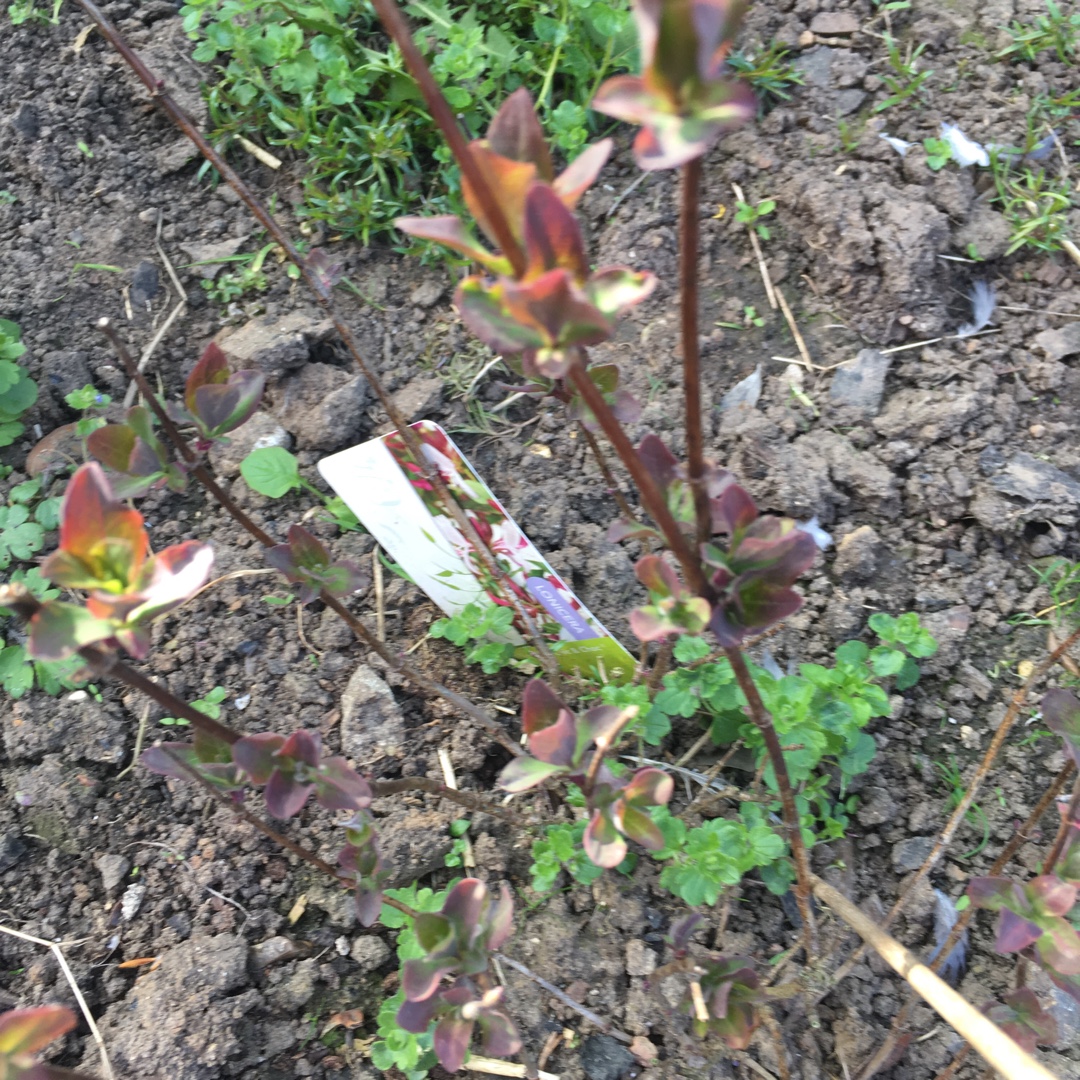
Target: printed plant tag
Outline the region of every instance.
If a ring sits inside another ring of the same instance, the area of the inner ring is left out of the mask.
[[[411,425],[421,439],[428,462],[437,470],[505,573],[496,584],[477,553],[442,505],[397,431],[319,461],[319,472],[392,558],[444,613],[453,616],[472,602],[506,604],[501,592],[511,587],[519,603],[551,644],[563,671],[585,671],[616,683],[630,680],[636,661],[585,607],[515,523],[446,432],[434,422],[422,421]],[[522,646],[521,657],[529,655],[523,626],[516,625],[502,640]]]

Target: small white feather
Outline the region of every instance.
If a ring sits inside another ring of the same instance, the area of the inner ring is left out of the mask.
[[[882,133],[878,136],[885,141],[895,150],[899,153],[901,157],[905,157],[909,149],[916,144],[897,137],[892,137],[885,133]]]
[[[832,535],[823,529],[820,525],[818,517],[816,515],[806,522],[796,522],[798,528],[810,534],[820,550],[824,550],[833,544],[833,540]]]
[[[994,289],[984,281],[976,281],[973,285],[969,295],[973,311],[973,322],[962,325],[957,331],[956,336],[962,338],[976,334],[990,323],[996,304],[996,295]]]
[[[941,138],[949,143],[953,159],[961,168],[976,164],[987,168],[990,163],[988,151],[980,144],[966,136],[957,126],[942,122],[941,127]]]

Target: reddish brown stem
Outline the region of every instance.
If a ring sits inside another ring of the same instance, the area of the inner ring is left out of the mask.
[[[1074,784],[1072,795],[1065,814],[1059,825],[1053,845],[1044,864],[1042,871],[1043,876],[1051,874],[1064,851],[1070,831],[1074,826],[1080,806],[1080,776]]]
[[[585,1007],[554,985],[532,971],[525,964],[501,953],[495,953],[495,959],[517,971],[535,983],[562,1003],[576,1012],[593,1024],[601,1031],[622,1042],[629,1044],[633,1041],[631,1037],[613,1026],[611,1023]]]
[[[403,58],[450,150],[477,199],[503,253],[510,262],[516,278],[523,276],[526,269],[525,257],[499,204],[470,151],[452,110],[434,79],[410,32],[407,22],[394,0],[373,0],[373,4],[384,27],[401,51]]]
[[[421,441],[361,351],[355,337],[338,312],[329,292],[285,232],[239,176],[198,130],[190,118],[166,91],[164,82],[153,75],[115,27],[92,0],[78,0],[101,33],[120,54],[147,88],[156,102],[177,127],[185,134],[236,193],[254,216],[297,268],[316,301],[330,319],[361,373],[365,376],[419,468],[449,516],[454,520],[532,639],[533,645],[550,680],[558,683],[558,665],[549,647],[511,587],[502,587],[507,575],[477,531],[472,521],[453,497],[438,470],[434,468],[423,453]]]
[[[442,697],[471,718],[511,753],[518,757],[525,752],[497,722],[466,698],[430,679],[388,647],[339,601],[324,590],[319,598],[348,625],[355,635],[391,666],[419,688]],[[108,320],[99,320],[98,326],[111,342],[128,375],[136,382],[149,407],[162,424],[163,428],[179,454],[189,463],[197,458],[187,441],[170,418]],[[237,523],[265,547],[274,546],[275,541],[246,514],[216,482],[205,466],[200,464],[191,470],[192,474],[223,507]]]
[[[370,781],[371,790],[376,797],[382,797],[410,791],[418,791],[432,794],[457,804],[473,812],[482,813],[505,820],[521,828],[528,828],[529,822],[518,814],[470,792],[453,789],[431,778],[425,777],[405,777],[400,779],[390,780]]]
[[[293,841],[241,806],[235,803],[225,794],[217,790],[192,766],[178,755],[166,748],[161,747],[165,754],[222,805],[280,846],[331,877],[345,888],[351,887],[340,875],[335,868],[299,844]]]
[[[637,522],[637,516],[620,489],[618,483],[602,450],[596,438],[584,422],[579,421],[579,427],[592,452],[610,492],[624,517],[630,522]]]
[[[699,595],[708,596],[709,588],[700,562],[668,507],[662,494],[650,474],[645,468],[624,429],[609,407],[602,393],[586,372],[583,350],[576,349],[569,376],[637,486],[643,505],[664,536],[666,542],[680,564],[688,586]]]
[[[192,726],[232,746],[241,737],[237,732],[195,709],[187,703],[120,660],[117,653],[92,643],[77,650],[80,657],[95,673],[105,677],[114,677],[156,701],[171,715],[188,720]],[[0,587],[2,606],[15,612],[27,624],[42,607],[41,602],[21,584]]]
[[[702,168],[702,159],[698,157],[686,163],[682,169],[680,224],[680,258],[679,273],[682,352],[688,473],[694,500],[697,541],[699,545],[706,543],[711,535],[711,517],[704,477],[705,471],[704,444],[702,420],[700,354],[698,323],[699,299],[698,288],[699,202]]]
[[[737,681],[747,701],[749,716],[757,728],[761,731],[769,760],[773,767],[781,800],[782,814],[796,869],[795,895],[803,923],[808,958],[812,961],[816,955],[816,927],[811,905],[812,878],[806,847],[803,841],[799,816],[782,748],[771,717],[765,707],[741,650],[737,648],[725,648],[724,652],[731,665]]]

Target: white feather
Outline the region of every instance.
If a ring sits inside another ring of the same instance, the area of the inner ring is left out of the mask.
[[[796,522],[798,528],[810,534],[820,550],[824,550],[833,544],[833,539],[831,534],[821,528],[817,515],[805,522]]]
[[[893,137],[881,132],[878,137],[885,141],[904,158],[909,149],[916,144],[897,137]]]
[[[984,281],[976,281],[973,285],[969,295],[973,311],[973,322],[962,325],[957,331],[956,336],[962,338],[976,334],[990,323],[996,304],[996,297],[994,289]]]
[[[967,167],[974,164],[986,167],[990,164],[989,155],[986,149],[980,144],[966,136],[957,126],[942,122],[941,127],[941,138],[949,143],[953,159],[960,167]]]

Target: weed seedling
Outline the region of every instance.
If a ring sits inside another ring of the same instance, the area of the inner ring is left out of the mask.
[[[777,204],[774,199],[767,199],[759,202],[754,206],[741,201],[737,202],[737,209],[735,218],[738,222],[752,226],[760,238],[764,240],[769,240],[771,236],[771,231],[763,219],[774,212]]]
[[[900,44],[887,32],[884,37],[886,43],[888,63],[891,73],[883,73],[882,78],[889,92],[889,96],[875,105],[873,111],[878,113],[916,97],[922,97],[926,91],[925,83],[933,73],[932,70],[919,70],[919,59],[926,48],[925,42],[915,47],[909,44],[906,54],[901,50]]]
[[[221,705],[227,695],[227,691],[222,686],[216,686],[202,698],[191,702],[191,707],[215,720],[220,718],[222,711]],[[164,726],[181,727],[189,726],[190,721],[185,718],[169,717],[162,717],[158,722]]]
[[[1061,239],[1067,232],[1072,192],[1070,181],[1065,177],[1054,179],[1044,169],[1029,167],[1014,171],[1005,155],[993,153],[991,163],[996,193],[995,200],[1012,229],[1007,254],[1012,254],[1026,246],[1038,251],[1053,253],[1061,249]]]
[[[37,400],[38,392],[37,385],[24,368],[16,362],[27,351],[21,340],[21,332],[18,325],[8,320],[0,319],[0,447],[8,446],[23,433],[24,427],[18,420]]]
[[[1012,22],[1007,29],[1013,41],[996,55],[1002,58],[1009,58],[1032,62],[1044,51],[1053,50],[1062,63],[1068,63],[1077,51],[1080,34],[1080,12],[1074,12],[1070,15],[1065,14],[1055,0],[1046,0],[1047,14],[1038,16],[1030,23]]]

